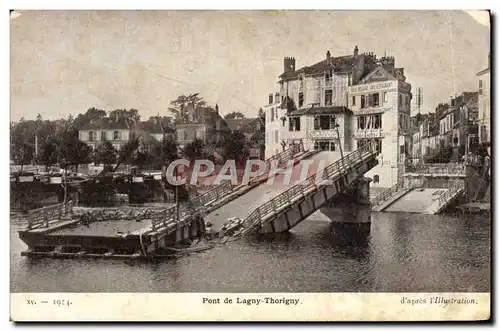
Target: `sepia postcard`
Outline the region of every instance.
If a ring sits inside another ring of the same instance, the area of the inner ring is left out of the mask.
[[[299,10],[10,10],[10,318],[12,322],[59,321],[485,321],[491,316],[491,227],[490,12],[457,10],[375,10],[371,11]]]

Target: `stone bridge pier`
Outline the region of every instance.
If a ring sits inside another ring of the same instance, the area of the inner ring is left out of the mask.
[[[371,223],[370,188],[371,178],[362,177],[352,185],[355,186],[346,192],[339,195],[326,202],[319,210],[331,220],[333,238],[336,244],[343,245],[365,244],[370,233]]]

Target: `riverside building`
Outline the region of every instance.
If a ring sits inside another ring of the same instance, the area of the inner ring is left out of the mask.
[[[296,60],[292,57],[284,57],[284,72],[279,76],[280,106],[282,114],[278,112],[279,125],[268,126],[267,118],[270,111],[266,110],[266,158],[281,150],[276,148],[276,135],[281,144],[291,145],[302,142],[305,148],[332,152],[338,154],[348,153],[369,142],[373,143],[379,151],[379,165],[366,174],[374,179],[372,186],[389,187],[395,184],[404,171],[404,163],[409,151],[411,139],[409,128],[410,124],[411,85],[407,83],[403,68],[395,68],[395,58],[386,56],[379,59],[372,53],[359,53],[357,45],[351,55],[332,57],[328,50],[325,59],[315,64],[296,69]],[[272,147],[268,148],[267,143],[272,141]]]

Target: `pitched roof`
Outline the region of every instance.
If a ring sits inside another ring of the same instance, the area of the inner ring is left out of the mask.
[[[189,105],[184,109],[188,114],[192,114],[192,119],[187,123],[210,123],[215,124],[217,120],[224,120],[216,110],[210,107],[197,107],[193,109],[193,105]],[[187,124],[186,122],[181,124]]]
[[[280,78],[285,80],[289,79],[294,78],[301,74],[306,74],[304,75],[319,73],[323,72],[325,70],[332,69],[338,73],[347,73],[351,71],[361,60],[365,55],[361,54],[356,56],[352,55],[343,56],[335,57],[331,57],[310,66],[306,66],[292,72],[286,72],[280,75]]]
[[[226,121],[231,131],[242,129],[245,131],[252,130],[256,130],[254,127],[255,123],[260,122],[261,127],[265,126],[264,125],[261,118],[245,118],[243,119],[226,119]]]
[[[142,121],[136,124],[138,129],[152,134],[169,133],[173,133],[175,130],[171,127],[165,124],[163,124],[159,121]]]
[[[124,130],[129,129],[135,124],[132,122],[127,120],[126,118],[120,117],[116,118],[105,117],[91,122],[83,126],[80,130]]]
[[[247,125],[252,121],[255,119],[251,119],[245,118],[243,119],[226,119],[226,121],[228,125],[231,130],[236,130],[243,127]]]
[[[357,85],[361,84],[365,84],[370,82],[381,81],[393,80],[397,80],[394,75],[393,75],[388,71],[380,65],[378,65],[378,66],[365,76]]]

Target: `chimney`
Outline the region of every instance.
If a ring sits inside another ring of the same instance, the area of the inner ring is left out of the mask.
[[[327,60],[330,60],[331,56],[331,54],[329,50],[327,50],[326,57]]]
[[[219,113],[219,107],[217,103],[215,106],[215,111],[218,115]]]
[[[295,58],[293,57],[284,57],[284,73],[294,72],[295,70],[295,63],[296,65]]]
[[[357,44],[354,49],[354,53],[353,51],[354,56],[358,56],[359,50]]]

